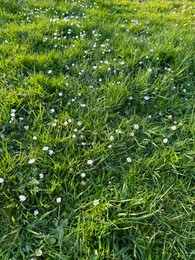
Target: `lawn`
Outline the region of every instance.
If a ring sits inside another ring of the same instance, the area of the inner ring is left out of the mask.
[[[142,2],[126,0],[0,0],[0,224],[0,259],[5,260],[61,260],[137,260],[195,260],[195,97],[195,2],[188,0],[179,1],[151,0]]]

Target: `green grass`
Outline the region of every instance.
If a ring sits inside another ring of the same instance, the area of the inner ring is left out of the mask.
[[[0,0],[0,7],[0,194],[1,220],[0,241],[0,258],[4,260],[36,259],[127,260],[131,259],[160,260],[177,259],[190,260],[195,258],[195,179],[194,175],[195,169],[195,115],[194,111],[195,75],[195,24],[194,20],[195,6],[194,1],[146,1],[110,0],[104,1],[76,0],[72,1],[36,0]]]

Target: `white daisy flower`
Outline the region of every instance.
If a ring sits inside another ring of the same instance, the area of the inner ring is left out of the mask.
[[[54,151],[50,149],[49,151],[49,155],[53,155],[54,153]]]
[[[25,128],[23,129],[28,130],[29,128],[29,126],[27,125],[23,127]]]
[[[0,178],[0,184],[3,184],[4,180],[3,178]]]
[[[40,179],[43,179],[44,175],[45,174],[40,173],[39,176]]]
[[[39,211],[37,210],[35,210],[34,213],[35,216],[39,214]]]
[[[48,151],[49,147],[45,146],[41,149],[44,151]]]
[[[163,143],[167,144],[166,143],[168,142],[168,138],[164,138],[163,141]]]
[[[93,160],[89,159],[91,160],[87,160],[87,164],[89,165],[93,165],[94,161],[93,163]]]
[[[20,195],[19,198],[21,202],[24,202],[26,200],[26,196],[22,195]]]
[[[177,129],[176,125],[175,125],[171,127],[171,130],[175,131]]]
[[[29,160],[28,163],[31,164],[35,163],[35,159],[33,158]]]
[[[55,109],[53,108],[49,110],[51,111],[49,112],[54,113],[55,111]]]
[[[144,96],[144,100],[149,100],[151,98],[148,96]]]
[[[128,160],[126,161],[130,163],[131,161],[132,163],[132,159],[129,157],[128,156],[126,160]]]
[[[37,256],[41,256],[43,253],[41,249],[37,249],[35,252],[36,257]]]
[[[61,203],[61,197],[57,197],[59,198],[56,198],[56,202],[59,203]]]
[[[110,141],[112,141],[114,140],[114,136],[110,136],[109,140],[110,138]]]
[[[138,124],[134,124],[134,126],[133,126],[135,130],[138,130],[139,129],[139,125]]]
[[[93,203],[94,207],[95,206],[99,205],[99,200],[94,200]]]

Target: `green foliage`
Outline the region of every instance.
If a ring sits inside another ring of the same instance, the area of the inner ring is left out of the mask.
[[[0,7],[0,148],[0,204],[1,210],[0,259],[92,259],[96,260],[111,259],[123,260],[128,259],[194,259],[195,254],[194,205],[194,158],[195,154],[194,74],[195,63],[194,42],[194,15],[195,5],[193,1],[134,1],[126,0],[92,1],[88,0],[60,1],[44,1],[32,0],[14,1],[0,0]]]

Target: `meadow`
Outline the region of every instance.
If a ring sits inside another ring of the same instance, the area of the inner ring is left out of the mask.
[[[126,0],[0,0],[0,225],[0,259],[5,260],[51,260],[134,260],[191,260],[195,258],[195,101],[195,2],[188,0],[179,1],[147,0],[142,2]]]

